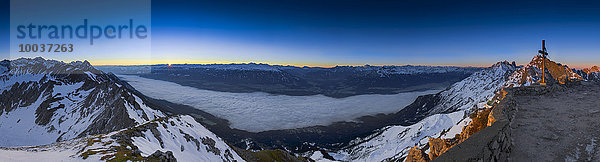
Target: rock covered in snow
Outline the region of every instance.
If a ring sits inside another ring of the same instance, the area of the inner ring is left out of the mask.
[[[80,161],[84,160],[95,161],[103,160],[132,161],[245,161],[221,139],[197,122],[190,116],[168,116],[159,110],[156,104],[152,103],[126,83],[120,80],[114,75],[97,70],[86,61],[66,63],[41,58],[29,59],[23,58],[11,61],[3,61],[0,66],[5,69],[0,75],[0,132],[0,161],[31,161],[42,158],[52,161]]]
[[[9,71],[0,74],[0,131],[7,132],[0,134],[0,146],[42,145],[88,135],[106,133],[130,127],[165,116],[162,112],[155,110],[146,105],[142,97],[138,96],[128,89],[121,85],[115,76],[95,69],[86,61],[82,62],[65,63],[51,60],[45,60],[41,58],[29,59],[21,58],[10,62]]]
[[[390,126],[382,129],[379,132],[365,138],[355,140],[353,146],[340,151],[336,154],[343,155],[335,159],[337,160],[348,161],[390,161],[399,160],[407,156],[411,147],[425,145],[428,141],[428,137],[438,137],[442,131],[447,129],[458,123],[462,119],[464,114],[461,110],[450,114],[437,114],[426,118],[415,124],[408,126]]]
[[[515,64],[504,61],[495,64],[488,68],[474,73],[465,79],[452,85],[445,90],[437,94],[425,96],[427,99],[421,98],[422,102],[414,102],[418,105],[411,105],[406,108],[418,110],[414,111],[426,117],[422,120],[410,126],[392,126],[384,128],[377,132],[365,138],[357,139],[347,148],[336,153],[336,159],[340,160],[359,161],[378,161],[399,160],[405,158],[409,153],[411,147],[418,146],[423,146],[428,142],[428,137],[441,137],[452,136],[460,132],[462,128],[468,121],[466,115],[471,109],[481,103],[485,103],[494,97],[496,92],[503,88],[509,77],[517,67]]]
[[[131,128],[104,134],[89,136],[51,144],[39,146],[0,148],[0,161],[29,161],[43,158],[50,161],[97,161],[102,160],[133,161],[220,161],[229,162],[236,161],[240,162],[244,160],[220,138],[209,131],[190,116],[173,116],[166,118],[160,118]]]
[[[499,62],[488,68],[475,73],[463,80],[450,86],[449,89],[440,92],[441,102],[433,109],[432,113],[452,112],[459,110],[469,110],[479,103],[489,101],[495,94],[495,93],[501,89],[507,81],[508,77],[512,75],[516,68],[516,64],[505,61],[503,62]]]

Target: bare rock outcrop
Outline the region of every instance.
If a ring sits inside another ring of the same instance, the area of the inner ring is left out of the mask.
[[[405,161],[408,162],[426,162],[430,161],[430,160],[427,154],[426,154],[418,147],[414,147],[409,150],[409,153]]]

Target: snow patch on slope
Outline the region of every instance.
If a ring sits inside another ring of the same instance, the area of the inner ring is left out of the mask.
[[[7,74],[9,73],[5,73],[1,75],[0,76],[0,93],[5,90],[9,89],[15,84],[20,84],[28,82],[36,82],[42,79],[45,75],[41,74],[30,74],[12,75]]]
[[[334,162],[334,161],[324,158],[324,156],[321,151],[315,151],[309,158],[315,161],[316,162]]]
[[[147,106],[139,97],[134,95],[133,97],[135,98],[135,103],[129,103],[125,99],[126,104],[124,105],[126,106],[129,117],[139,124],[145,123],[145,122],[154,120],[159,117],[164,117],[165,115],[161,112],[159,110],[155,110]],[[136,102],[139,104],[141,109],[137,109],[133,106]],[[143,114],[147,114],[148,120],[141,118],[145,115]]]
[[[149,156],[157,150],[165,152],[171,150],[178,161],[226,161],[222,158],[228,157],[232,160],[245,161],[240,157],[221,139],[197,122],[190,116],[184,116],[169,118],[168,121],[158,123],[157,129],[160,134],[160,142],[149,129],[143,132],[145,137],[133,137],[133,144],[137,146],[142,153],[142,156]],[[161,140],[163,144],[161,147]]]
[[[408,152],[411,147],[423,145],[429,141],[425,140],[429,137],[437,137],[444,130],[458,123],[464,117],[464,111],[460,111],[448,114],[438,114],[430,116],[417,123],[410,126],[391,126],[383,128],[381,133],[377,134],[361,139],[356,140],[356,142],[366,141],[355,146],[350,149],[340,151],[338,154],[347,154],[348,156],[343,159],[338,159],[336,160],[351,161],[381,161],[395,159],[399,159],[408,155]]]
[[[147,157],[158,150],[164,152],[171,151],[178,161],[244,161],[241,157],[220,138],[195,121],[192,116],[177,116],[162,120],[157,120],[145,123],[143,124],[157,124],[156,131],[146,130],[142,132],[143,137],[131,137],[133,146],[137,147],[143,157]],[[89,136],[41,146],[0,148],[0,161],[35,161],[39,160],[50,161],[99,161],[103,158],[109,158],[117,154],[117,148],[125,148],[133,151],[134,147],[122,145],[119,138],[113,138],[120,134],[125,134],[125,132],[138,130],[136,129],[126,129],[105,134]]]
[[[31,105],[26,107],[22,107],[16,110],[9,112],[0,115],[0,136],[0,146],[29,146],[42,144],[46,144],[54,142],[59,135],[54,132],[48,132],[47,128],[43,126],[37,125],[35,122],[35,112],[37,105],[41,104],[41,100],[39,98],[35,103]]]
[[[467,117],[463,119],[462,119],[459,123],[453,126],[446,132],[442,134],[440,138],[445,139],[450,139],[455,137],[456,135],[461,133],[464,127],[468,125],[472,120],[471,118]]]
[[[463,80],[454,84],[448,89],[441,92],[442,102],[434,108],[434,113],[439,113],[460,110],[469,110],[474,107],[479,103],[486,102],[492,98],[495,94],[498,91],[503,87],[506,82],[508,77],[512,74],[516,67],[505,62],[500,62],[489,68],[475,73]]]
[[[75,156],[80,148],[82,148],[85,144],[86,138],[82,138],[48,145],[25,147],[0,148],[0,161],[40,161],[51,161],[72,162],[76,162],[83,161],[83,159],[79,157]],[[91,157],[85,160],[89,161],[101,161],[99,157]]]

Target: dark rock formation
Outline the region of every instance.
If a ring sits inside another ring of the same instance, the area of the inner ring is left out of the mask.
[[[177,162],[176,158],[174,157],[172,152],[170,151],[163,152],[158,150],[152,154],[148,157],[148,161],[166,162]]]

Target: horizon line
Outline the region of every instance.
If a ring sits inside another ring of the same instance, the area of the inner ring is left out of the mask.
[[[117,63],[113,60],[109,61],[109,60],[63,60],[47,58],[43,59],[50,60],[54,60],[61,61],[67,63],[75,61],[87,61],[93,66],[140,66],[163,65],[182,65],[186,64],[195,65],[210,65],[219,64],[223,65],[232,64],[264,64],[274,66],[284,66],[305,67],[309,67],[330,68],[340,66],[349,66],[353,67],[370,66],[416,66],[439,67],[489,67],[499,62],[505,62],[503,61],[497,61],[493,63],[485,64],[367,64],[322,64],[300,63],[282,63],[262,61],[193,61],[187,62],[182,60],[170,61],[162,61],[164,60],[154,62],[154,61],[120,61],[116,61],[122,63]],[[566,64],[562,64],[570,67],[568,68],[579,69],[590,68],[594,66],[598,66],[598,64]],[[522,66],[528,63],[519,63],[515,62],[517,66]],[[11,60],[6,58],[2,60]],[[20,58],[26,58],[25,56]],[[508,61],[510,63],[514,61],[509,61]]]
[[[140,64],[95,64],[89,61],[91,65],[96,66],[141,66],[164,65],[182,65],[186,64],[191,65],[217,65],[240,64],[261,64],[273,66],[284,66],[305,67],[309,67],[313,68],[317,67],[322,68],[330,68],[342,66],[349,66],[353,67],[370,66],[415,66],[438,67],[474,67],[483,68],[490,67],[496,63],[488,64],[472,64],[468,65],[454,64],[332,64],[328,65],[316,64],[286,64],[262,62],[254,62],[250,61],[246,62],[222,62],[200,63],[194,63],[190,62],[180,63],[162,63]],[[562,65],[566,65],[570,68],[575,69],[579,69],[590,68],[594,66],[600,66],[600,65],[596,64],[586,64],[582,65],[576,64],[564,64]],[[515,62],[517,66],[523,66],[529,63],[517,63]],[[502,62],[504,61],[498,61],[495,63]],[[512,63],[512,60],[507,62]]]

